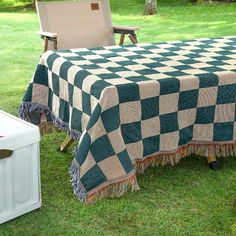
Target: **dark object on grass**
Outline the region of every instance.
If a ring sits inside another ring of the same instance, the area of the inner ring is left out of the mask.
[[[217,171],[215,170],[220,170],[220,165],[218,161],[213,161],[209,163],[209,168],[212,170]]]
[[[233,210],[236,214],[236,197],[233,201]]]

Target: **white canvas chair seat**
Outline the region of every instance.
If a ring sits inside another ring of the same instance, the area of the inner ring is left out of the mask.
[[[108,0],[81,0],[76,2],[36,2],[36,6],[40,24],[40,35],[45,38],[45,51],[48,49],[60,49],[84,47],[90,48],[88,47],[108,46],[115,45],[114,30],[118,33],[122,34],[122,38],[126,34],[133,36],[133,43],[137,42],[134,31],[138,29],[137,27],[113,27],[112,24],[110,8]],[[52,46],[47,42],[52,40]],[[123,42],[119,43],[123,45]]]

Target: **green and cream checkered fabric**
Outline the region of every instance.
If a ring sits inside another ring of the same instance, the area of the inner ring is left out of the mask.
[[[112,192],[112,186],[135,175],[135,163],[144,161],[150,157],[177,152],[181,148],[191,144],[234,144],[228,154],[233,155],[235,151],[236,135],[236,114],[235,110],[236,84],[236,37],[223,37],[211,39],[202,39],[161,43],[132,45],[121,47],[117,46],[87,49],[76,49],[46,52],[42,57],[32,80],[25,95],[21,109],[21,117],[35,123],[40,123],[40,117],[45,109],[47,120],[53,119],[58,121],[64,128],[81,136],[72,169],[74,191],[79,198],[86,201],[92,196],[110,186],[105,195],[120,195],[122,189],[116,188],[117,193]],[[210,155],[209,150],[204,153]],[[123,190],[128,187],[123,185]]]

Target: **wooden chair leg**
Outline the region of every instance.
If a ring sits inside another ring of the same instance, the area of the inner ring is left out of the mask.
[[[219,170],[220,168],[219,162],[218,162],[214,156],[211,156],[207,157],[207,158],[209,166],[210,169],[215,170]]]
[[[119,45],[122,46],[124,42],[125,34],[121,34],[120,39]]]
[[[60,153],[61,152],[65,152],[71,145],[74,141],[72,138],[68,137],[66,137],[66,138],[61,144],[59,148]]]
[[[46,36],[44,39],[44,51],[45,53],[48,49],[48,38]]]
[[[134,35],[128,34],[128,36],[130,40],[133,44],[136,44],[137,43],[137,39],[136,35],[132,36]]]

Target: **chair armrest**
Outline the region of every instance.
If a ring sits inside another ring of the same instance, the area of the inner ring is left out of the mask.
[[[41,31],[36,33],[39,34],[43,39],[45,37],[49,39],[49,40],[52,39],[56,39],[57,38],[57,34],[55,33],[49,32],[45,32]]]

